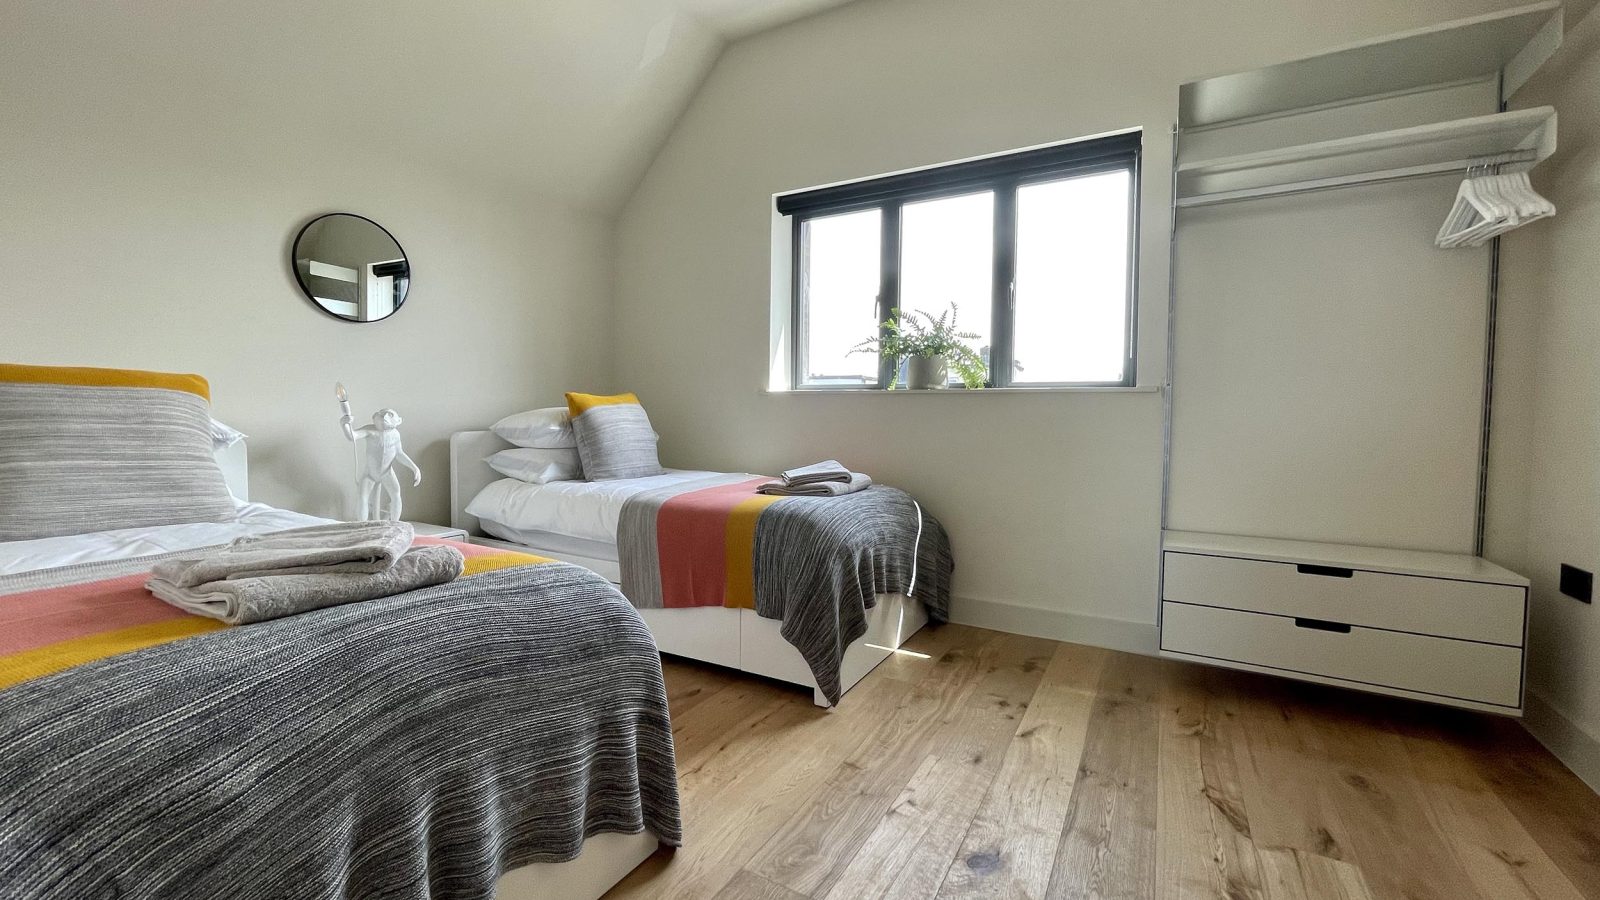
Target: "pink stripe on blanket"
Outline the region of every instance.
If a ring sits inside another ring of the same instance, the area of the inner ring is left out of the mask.
[[[148,572],[110,579],[14,594],[0,597],[0,656],[75,638],[171,619],[189,617],[187,613],[156,598],[144,588]]]
[[[759,476],[745,481],[711,487],[674,496],[663,503],[657,514],[657,533],[662,605],[668,608],[723,606],[726,598],[727,574],[727,525],[735,507],[755,495],[756,488],[771,479]]]
[[[464,557],[471,558],[481,556],[506,552],[505,550],[492,547],[431,537],[417,536],[413,538],[413,546],[428,545],[443,545],[452,546],[462,553]]]

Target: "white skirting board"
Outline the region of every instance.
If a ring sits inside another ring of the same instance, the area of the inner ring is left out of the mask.
[[[1593,790],[1600,794],[1600,738],[1589,734],[1569,719],[1537,692],[1530,689],[1526,695],[1523,725],[1534,737]]]
[[[1159,650],[1159,629],[1156,623],[1125,620],[1060,610],[1051,610],[1000,601],[960,596],[951,600],[951,622],[999,631],[1100,647],[1145,655],[1157,655]]]

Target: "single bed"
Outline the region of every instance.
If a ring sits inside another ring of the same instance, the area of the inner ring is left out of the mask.
[[[729,475],[704,471],[670,470],[659,476],[598,482],[565,481],[534,485],[503,477],[485,462],[491,455],[513,446],[489,430],[459,432],[450,437],[452,526],[465,530],[476,543],[549,556],[589,568],[629,592],[624,582],[617,532],[626,505],[632,498],[728,480]],[[817,706],[831,705],[810,664],[782,633],[784,623],[747,608],[700,606],[689,608],[639,608],[640,613],[662,652],[737,669],[810,688]],[[904,592],[881,592],[866,613],[866,632],[844,648],[837,672],[841,695],[894,653],[931,619],[926,604]]]
[[[176,660],[179,649],[189,641],[212,637],[221,632],[211,632],[156,647],[104,658],[70,668],[54,667],[49,675],[22,679],[14,675],[21,655],[9,655],[5,642],[0,640],[0,737],[10,735],[5,763],[13,781],[38,777],[38,783],[24,798],[46,797],[41,806],[29,798],[0,814],[0,880],[0,894],[19,897],[83,896],[85,869],[93,870],[99,889],[94,895],[148,896],[148,884],[140,884],[139,871],[156,866],[121,864],[152,852],[163,866],[173,866],[170,857],[193,851],[188,847],[166,850],[138,847],[126,852],[115,848],[120,835],[98,833],[110,829],[109,819],[131,815],[132,805],[111,794],[97,804],[84,798],[100,789],[95,778],[67,774],[52,782],[37,773],[60,767],[28,765],[19,736],[41,733],[47,726],[30,718],[26,708],[51,700],[49,688],[60,684],[57,693],[71,689],[83,704],[109,708],[112,701],[101,698],[95,682],[65,681],[82,670],[98,667],[96,678],[139,680],[141,676],[131,665],[152,652],[170,651]],[[143,571],[145,560],[181,551],[223,543],[240,536],[263,533],[328,521],[248,501],[247,452],[242,442],[218,453],[218,461],[230,490],[240,507],[235,522],[168,525],[0,543],[0,614],[7,599],[36,595],[20,593],[22,588],[52,584],[52,573],[84,572],[111,575]],[[587,900],[601,896],[663,843],[654,831],[672,830],[676,821],[651,829],[649,808],[642,813],[647,826],[628,834],[632,825],[614,816],[605,822],[585,817],[574,858],[565,861],[533,862],[506,869],[494,885],[495,900]],[[438,890],[439,873],[458,863],[467,876],[501,870],[497,854],[505,853],[509,859],[528,855],[527,849],[517,850],[516,823],[509,821],[489,826],[496,839],[485,846],[481,841],[460,859],[451,859],[449,852],[420,860],[422,869],[397,871],[392,866],[376,872],[333,868],[316,871],[313,859],[358,859],[357,834],[371,838],[377,828],[401,827],[397,818],[394,826],[349,820],[361,810],[370,818],[374,809],[384,810],[384,802],[348,797],[332,802],[349,804],[341,834],[327,834],[327,841],[336,847],[349,844],[349,852],[335,850],[318,857],[311,853],[299,864],[306,867],[303,897],[349,897],[368,896],[361,879],[400,885],[396,891],[380,890],[386,896],[428,896],[428,881],[435,881],[433,896],[458,896],[448,889]],[[175,779],[166,795],[170,801],[190,797],[190,802],[205,806],[208,797],[246,796],[243,784],[266,775],[248,770],[218,773],[214,778]],[[419,808],[405,791],[396,796],[394,814],[419,824],[425,829],[424,847],[468,848],[473,842],[461,834],[454,842],[439,834],[460,828],[460,823],[435,819],[429,809],[434,800]],[[360,709],[364,698],[422,706],[431,701],[421,694],[408,701],[406,692],[390,684],[382,694],[352,683],[327,705],[329,710],[345,716],[345,703],[352,710]],[[676,819],[675,774],[671,770],[670,730],[652,773],[655,793],[673,793],[671,818]],[[64,833],[88,843],[100,840],[98,855],[90,863],[56,846]],[[192,871],[254,865],[250,860],[230,856],[196,860]],[[456,760],[456,770],[490,779],[516,778],[515,772],[497,771],[491,763],[475,769]],[[369,638],[371,647],[383,652],[400,649],[390,637]],[[322,845],[285,832],[283,848]],[[196,754],[203,753],[209,738],[172,737],[170,732],[161,740],[194,740]],[[47,744],[39,737],[41,752],[51,752],[66,742],[59,734]],[[389,612],[395,629],[410,627],[403,612]],[[577,797],[579,812],[604,797]],[[85,723],[104,725],[106,714],[96,713],[85,718]],[[345,615],[346,626],[360,618],[352,603]],[[21,627],[48,627],[33,620],[24,612]],[[308,708],[304,727],[308,733],[317,734]],[[291,664],[302,655],[295,651],[279,661],[279,665]],[[450,743],[460,743],[462,754],[475,752],[469,742],[461,743],[452,738]],[[94,817],[72,826],[70,817],[86,814]],[[145,724],[134,720],[125,733],[134,734]],[[241,886],[233,895],[243,897],[258,895]],[[366,751],[352,738],[352,752],[360,757]],[[586,575],[566,579],[584,588],[583,579],[594,580]],[[653,734],[660,747],[665,718]],[[87,743],[81,750],[86,756],[100,749]],[[250,827],[269,832],[274,827],[270,822]],[[501,816],[516,810],[499,801]],[[451,684],[433,684],[430,689],[451,690]],[[405,736],[408,741],[430,740],[412,733]],[[171,694],[173,689],[157,687],[154,694]],[[259,626],[221,630],[241,633]],[[613,676],[627,681],[630,676],[618,670]],[[653,681],[647,676],[639,683],[647,689]],[[388,714],[388,721],[403,720],[403,715]],[[351,722],[359,721],[359,712],[349,712]],[[249,678],[260,669],[241,669]],[[484,801],[505,795],[480,794]],[[616,732],[625,744],[629,738],[625,731]],[[496,853],[485,862],[482,852]],[[588,587],[591,603],[598,596]],[[591,782],[591,792],[604,789]],[[183,882],[192,887],[207,881]],[[261,672],[262,677],[277,677],[271,672]],[[570,855],[570,851],[557,851],[556,856]],[[426,780],[427,773],[420,772],[415,777]],[[165,807],[158,812],[165,817],[170,813]],[[364,786],[372,789],[374,781],[369,779]],[[376,845],[393,843],[381,838]],[[587,766],[596,766],[592,754]],[[658,661],[654,677],[660,679]],[[664,718],[664,694],[660,707]],[[115,854],[116,862],[104,858]],[[19,604],[13,603],[12,618]],[[528,828],[541,828],[537,821]],[[185,793],[192,786],[197,793]],[[326,752],[335,752],[325,743]],[[549,728],[548,724],[529,727]]]

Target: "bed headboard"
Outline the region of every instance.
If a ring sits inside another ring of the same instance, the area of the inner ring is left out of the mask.
[[[246,503],[249,499],[248,484],[248,453],[245,440],[241,439],[227,447],[216,451],[214,455],[223,475],[227,488],[236,500]]]
[[[450,439],[450,524],[473,535],[483,534],[477,518],[466,513],[464,508],[485,486],[504,477],[488,466],[485,460],[498,451],[514,446],[496,435],[490,430],[455,432]]]

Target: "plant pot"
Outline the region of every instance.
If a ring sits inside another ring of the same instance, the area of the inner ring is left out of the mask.
[[[908,387],[912,389],[944,389],[948,387],[948,359],[943,355],[930,357],[910,356],[908,362]]]

